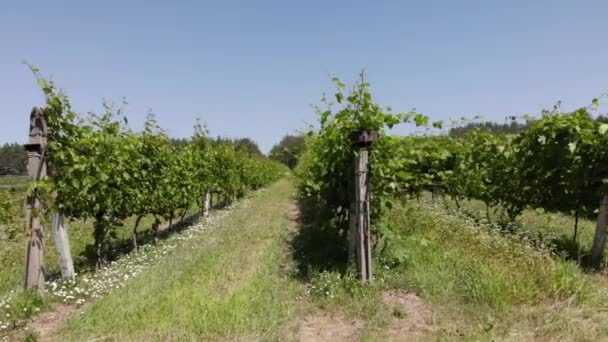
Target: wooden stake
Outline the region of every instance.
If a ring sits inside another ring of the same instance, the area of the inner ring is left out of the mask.
[[[206,192],[204,200],[204,205],[203,216],[208,218],[210,206],[211,196],[209,192]]]
[[[53,220],[52,225],[55,237],[56,247],[59,257],[62,277],[65,279],[74,279],[75,273],[73,262],[71,254],[70,245],[68,236],[67,225],[65,221],[64,215],[56,211],[53,215]]]
[[[608,221],[608,194],[603,194],[600,202],[596,226],[594,241],[592,249],[591,261],[591,265],[596,268],[600,267],[604,249],[606,241],[607,227]]]
[[[356,245],[357,225],[356,218],[357,220],[356,211],[356,204],[354,198],[350,204],[349,211],[349,223],[348,246],[348,263],[356,265],[357,261],[356,260]]]
[[[368,188],[369,184],[368,175],[368,156],[369,152],[367,148],[361,148],[355,158],[355,192],[356,240],[355,244],[356,250],[356,256],[359,274],[362,281],[368,281],[372,279],[371,258],[371,249],[369,225],[369,195]]]
[[[42,209],[38,194],[34,192],[28,196],[26,212],[26,221],[30,234],[30,239],[27,249],[25,277],[25,289],[37,289],[40,293],[44,292],[45,281],[44,262],[44,229],[39,218],[42,213]],[[36,181],[47,174],[47,165],[45,157],[47,145],[47,127],[44,113],[40,108],[33,107],[30,117],[29,143],[25,147],[28,153],[28,179],[31,181]]]
[[[368,167],[369,149],[373,142],[377,140],[379,136],[378,132],[361,131],[351,133],[351,141],[356,149],[355,158],[355,187],[354,220],[351,219],[351,231],[354,238],[355,259],[357,263],[357,269],[361,281],[366,282],[372,280],[372,257],[371,244],[370,221],[370,202],[369,179]],[[353,243],[353,241],[348,242]]]

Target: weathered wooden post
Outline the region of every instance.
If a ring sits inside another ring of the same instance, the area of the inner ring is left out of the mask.
[[[356,206],[355,201],[353,198],[349,207],[349,222],[348,245],[348,263],[357,265],[356,254],[356,238],[357,226],[356,217],[357,219],[356,212]]]
[[[74,279],[75,273],[71,252],[68,234],[67,225],[63,214],[59,212],[55,212],[53,215],[52,225],[55,238],[56,247],[59,257],[62,277],[65,279]]]
[[[208,217],[209,214],[210,204],[211,197],[209,192],[207,192],[205,193],[204,202],[203,215],[204,217]]]
[[[357,264],[357,268],[360,279],[364,282],[372,280],[372,261],[371,244],[370,221],[370,203],[369,180],[368,166],[369,150],[373,142],[379,138],[378,132],[370,131],[358,131],[351,134],[351,142],[356,150],[355,159],[355,190],[354,219],[351,225],[351,236],[354,236],[350,243],[354,242],[355,255],[354,256]]]
[[[40,220],[41,210],[41,202],[36,191],[28,195],[26,211],[26,224],[29,229],[30,235],[30,240],[28,244],[26,265],[25,284],[25,289],[36,289],[43,293],[45,284],[44,261],[44,229]],[[47,148],[47,125],[43,110],[35,107],[31,111],[30,119],[29,142],[25,146],[28,156],[28,177],[30,181],[36,181],[47,174],[46,150]]]
[[[596,268],[600,268],[603,255],[603,251],[605,246],[606,240],[608,220],[608,195],[605,189],[600,201],[599,205],[594,240],[592,249],[591,260],[591,265]]]

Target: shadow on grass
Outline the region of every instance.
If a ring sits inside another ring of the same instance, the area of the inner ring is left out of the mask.
[[[564,235],[560,236],[562,237],[552,239],[551,242],[554,248],[554,252],[567,260],[573,261],[577,263],[584,271],[589,272],[594,272],[598,270],[593,267],[591,261],[591,251],[587,249],[582,248],[578,241],[574,241],[571,237]]]
[[[300,279],[305,281],[310,279],[311,275],[316,272],[329,271],[338,271],[344,273],[347,268],[348,255],[347,234],[347,220],[330,220],[323,217],[323,210],[316,201],[308,199],[298,201],[299,216],[295,218],[298,228],[297,232],[291,242],[293,257],[296,262],[298,271],[297,275]]]

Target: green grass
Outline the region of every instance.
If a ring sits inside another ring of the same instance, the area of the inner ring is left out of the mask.
[[[15,186],[13,187],[23,188],[27,186],[28,178],[27,176],[0,176],[0,188],[4,186],[10,187]]]
[[[61,298],[48,294],[42,298],[35,293],[23,291],[23,281],[25,270],[25,253],[28,237],[23,229],[18,229],[14,226],[2,226],[0,229],[16,231],[16,235],[7,240],[5,234],[0,234],[0,337],[7,327],[11,330],[24,324],[25,319],[51,306],[56,302],[61,302]],[[72,251],[77,273],[81,275],[94,272],[95,254],[90,250],[93,243],[91,222],[76,221],[71,224],[69,229]],[[124,226],[118,227],[117,236],[113,241],[117,250],[113,252],[112,259],[120,256],[132,249],[132,230],[135,218],[127,219]],[[59,275],[59,267],[58,258],[55,248],[52,233],[47,230],[45,256],[47,279],[57,279]],[[140,236],[151,232],[153,217],[145,217],[140,225]]]
[[[222,222],[222,226],[208,231],[195,239],[187,241],[165,259],[117,291],[95,303],[82,315],[71,321],[58,340],[84,340],[101,337],[117,340],[205,340],[221,338],[226,339],[277,339],[288,333],[288,322],[307,308],[298,299],[303,293],[302,284],[289,275],[294,266],[290,259],[287,242],[292,188],[288,181],[284,180],[251,198],[247,207],[239,208]]]
[[[387,290],[400,289],[416,293],[433,312],[432,321],[421,340],[600,340],[608,336],[608,302],[608,283],[603,276],[583,273],[575,264],[521,239],[519,235],[501,234],[494,225],[465,214],[445,211],[443,205],[412,201],[391,211],[385,221],[395,235],[382,254],[376,254],[374,283],[361,285],[351,272],[342,273],[344,267],[333,263],[344,253],[332,251],[335,236],[314,224],[302,226],[294,239],[288,212],[293,209],[292,180],[284,179],[265,190],[258,192],[210,229],[182,242],[165,257],[119,289],[91,304],[84,313],[72,318],[55,339],[71,341],[98,339],[122,341],[149,340],[296,340],[298,327],[304,318],[323,312],[343,318],[345,322],[361,322],[357,335],[360,341],[387,341],[386,332],[411,314],[405,310],[392,310],[382,302],[382,294]],[[519,229],[540,229],[565,225],[569,217],[530,211],[524,214]],[[329,255],[335,261],[323,263],[323,255]]]
[[[364,319],[367,323],[360,336],[366,340],[379,340],[392,319],[381,301],[381,293],[388,289],[403,289],[417,294],[434,310],[433,331],[426,338],[444,340],[510,340],[531,339],[554,340],[590,340],[608,336],[608,329],[603,322],[608,318],[608,304],[603,300],[608,294],[605,280],[584,273],[572,262],[555,258],[547,251],[523,242],[518,237],[501,234],[492,226],[478,222],[466,216],[447,213],[441,206],[411,203],[407,206],[393,210],[386,220],[397,237],[392,241],[375,265],[376,279],[372,286],[362,287],[349,279],[338,278],[336,273],[322,273],[313,278],[313,284],[320,285],[321,291],[317,291],[316,302],[330,310],[340,312],[347,317]]]
[[[573,263],[552,259],[548,252],[533,247],[522,242],[518,239],[502,235],[496,230],[484,225],[478,225],[468,218],[435,213],[428,208],[421,206],[394,212],[389,221],[399,223],[404,229],[401,249],[407,254],[404,273],[409,279],[418,284],[421,292],[440,299],[460,298],[464,302],[487,305],[497,310],[520,304],[536,304],[549,298],[561,300],[575,296],[577,300],[585,299],[589,291],[588,279],[579,272]],[[429,274],[433,277],[427,280]]]
[[[579,218],[577,240],[576,244],[572,239],[574,231],[574,216],[569,214],[545,212],[541,210],[526,209],[521,215],[517,217],[515,222],[516,232],[527,236],[537,241],[552,244],[556,252],[560,253],[564,256],[578,261],[580,257],[588,254],[592,246],[593,242],[595,227],[595,219],[583,218]],[[486,215],[486,205],[481,201],[473,199],[460,201],[460,210],[475,218],[482,220],[487,220]],[[500,209],[501,208],[490,208],[490,221],[495,222],[505,220]],[[447,198],[445,203],[439,198],[438,203],[447,204],[450,210],[456,210],[456,204]],[[608,255],[608,246],[606,246],[605,255]],[[425,197],[431,197],[427,193]]]

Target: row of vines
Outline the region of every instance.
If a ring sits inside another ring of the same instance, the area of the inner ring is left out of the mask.
[[[121,114],[121,110],[104,104],[105,113],[100,115],[93,114],[83,117],[72,110],[69,98],[53,84],[38,75],[38,70],[33,69],[47,98],[45,113],[49,132],[47,153],[52,175],[32,185],[32,189],[38,192],[44,198],[50,212],[57,211],[72,219],[93,220],[95,250],[100,263],[107,253],[107,242],[124,219],[134,216],[138,220],[147,215],[152,215],[156,220],[156,230],[161,221],[182,217],[193,207],[204,208],[206,199],[210,197],[229,203],[247,192],[264,186],[281,176],[287,170],[283,165],[265,157],[247,152],[226,141],[215,141],[209,137],[205,127],[198,122],[194,127],[194,135],[186,144],[174,145],[166,132],[159,127],[153,115],[148,115],[143,132],[135,132],[129,128],[127,119]],[[136,244],[137,222],[133,233]]]
[[[540,118],[528,118],[531,127],[517,134],[494,134],[474,129],[463,136],[439,134],[444,122],[429,122],[429,117],[417,113],[395,114],[373,102],[369,87],[362,75],[353,92],[345,93],[345,84],[334,78],[337,91],[334,100],[324,100],[328,110],[318,109],[320,128],[308,133],[308,148],[297,170],[300,198],[317,200],[322,219],[332,221],[339,234],[346,237],[350,203],[353,197],[353,158],[356,151],[350,144],[349,135],[352,131],[379,131],[382,137],[373,145],[370,158],[371,178],[371,223],[376,236],[376,245],[389,242],[395,236],[383,218],[385,213],[398,201],[419,196],[424,191],[434,191],[451,197],[457,205],[461,199],[478,199],[486,203],[487,208],[501,208],[510,223],[527,208],[540,208],[551,211],[587,217],[599,217],[592,263],[597,267],[600,263],[606,235],[605,218],[607,212],[598,209],[601,200],[608,192],[608,126],[593,119],[586,107],[572,113],[544,112]],[[403,123],[422,127],[427,134],[400,136],[386,134],[393,126]],[[599,103],[594,99],[593,107]]]
[[[21,218],[22,204],[25,198],[23,193],[14,191],[0,190],[0,243],[3,241],[7,241],[13,239],[18,234],[19,230],[15,224],[18,219]]]

